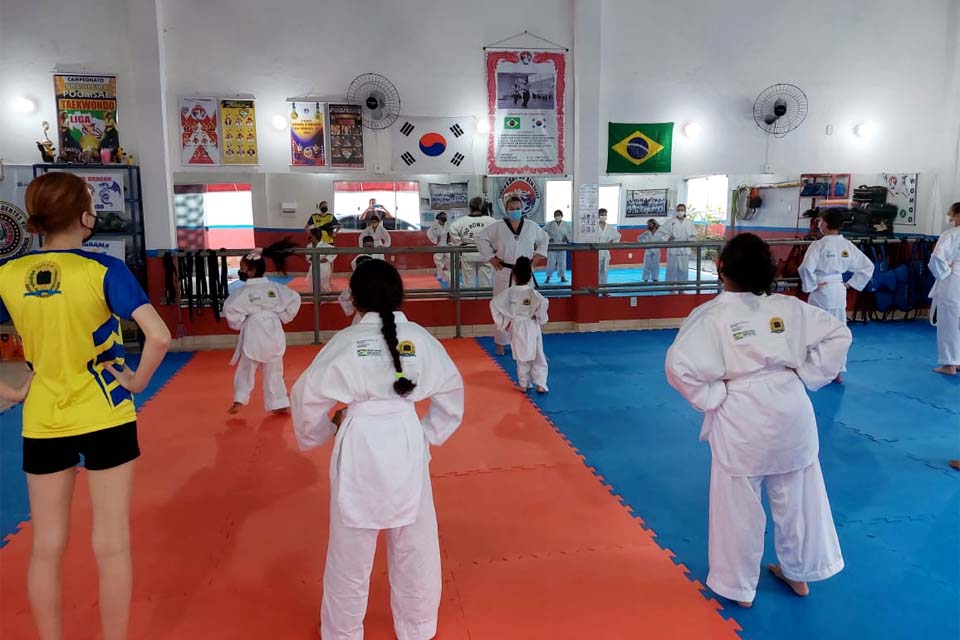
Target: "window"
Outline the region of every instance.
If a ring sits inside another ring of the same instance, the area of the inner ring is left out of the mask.
[[[572,206],[573,200],[572,181],[566,180],[549,180],[546,184],[546,201],[545,220],[551,220],[554,211],[558,209],[563,210],[565,220],[572,221]],[[619,224],[620,210],[620,185],[600,185],[599,190],[599,208],[606,208],[608,212],[608,222],[615,225]]]
[[[368,207],[371,199],[376,199],[376,204],[386,209],[390,215],[407,224],[397,225],[397,229],[420,228],[420,202],[418,182],[380,182],[336,181],[334,185],[334,195],[333,210],[338,219],[343,223],[345,228],[358,228],[355,222]],[[392,229],[393,225],[388,223],[387,227]]]
[[[688,213],[692,220],[723,224],[727,222],[728,201],[729,196],[728,187],[728,179],[726,175],[717,175],[698,178],[691,178],[686,181],[686,202]]]

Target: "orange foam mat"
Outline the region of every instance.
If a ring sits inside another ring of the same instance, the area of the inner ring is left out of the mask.
[[[444,564],[444,590],[437,640],[494,640],[666,638],[736,638],[736,623],[724,620],[697,587],[589,471],[583,462],[472,339],[446,342],[468,385],[465,424],[446,446],[435,450],[432,466]],[[264,415],[258,394],[239,417],[228,417],[233,375],[227,352],[199,353],[139,414],[143,456],[138,463],[132,530],[135,562],[131,639],[311,639],[316,633],[328,528],[330,446],[306,455],[297,451],[289,419]],[[73,534],[65,560],[64,601],[67,637],[78,640],[99,638],[95,564],[89,547],[90,505],[82,473],[74,506]],[[24,588],[31,534],[29,522],[0,553],[0,638],[35,638]],[[373,574],[365,637],[393,639],[384,549],[381,544]],[[312,359],[316,348],[290,348],[286,360],[286,377],[290,384]]]
[[[435,275],[430,273],[405,273],[401,271],[401,276],[406,289],[435,289],[440,290],[441,286]],[[308,281],[304,275],[293,279],[288,284],[288,286],[299,293],[309,293],[312,289],[312,282]],[[334,291],[340,291],[349,286],[349,277],[343,276],[334,276],[331,281],[331,285]]]

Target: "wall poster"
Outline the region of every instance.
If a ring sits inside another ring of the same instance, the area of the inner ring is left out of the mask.
[[[254,99],[221,99],[219,107],[220,117],[220,127],[223,143],[223,165],[259,165],[255,104]]]
[[[890,174],[884,173],[882,177],[888,191],[887,203],[897,205],[898,213],[894,224],[916,226],[917,222],[916,195],[917,197],[918,174]]]
[[[330,166],[337,168],[353,168],[360,169],[364,168],[364,146],[362,120],[362,109],[360,105],[346,104],[328,104]]]
[[[639,218],[664,217],[668,215],[667,208],[668,189],[654,189],[650,190],[626,190],[625,218]]]
[[[575,233],[577,242],[583,242],[594,238],[598,232],[599,184],[584,184],[579,187]]]
[[[113,156],[120,146],[117,124],[117,100],[116,77],[111,75],[65,74],[54,74],[54,80],[59,136],[59,155],[62,162],[99,162],[101,150],[109,150]]]
[[[466,209],[468,206],[468,183],[464,182],[447,184],[429,184],[429,208],[436,211],[456,209]]]
[[[529,175],[546,174],[559,175],[564,173],[564,119],[565,53],[556,51],[499,50],[486,52],[486,64],[490,133],[488,139],[488,175]]]
[[[194,165],[217,166],[221,164],[218,113],[218,98],[180,97],[181,165]]]
[[[308,101],[291,101],[289,105],[290,109],[289,119],[290,125],[291,166],[326,166],[324,132],[324,106],[322,102]]]

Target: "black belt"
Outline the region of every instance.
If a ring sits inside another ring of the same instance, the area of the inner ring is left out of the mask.
[[[539,285],[537,281],[535,275],[535,271],[532,275],[532,281],[534,285],[535,289],[539,289]],[[515,264],[506,263],[501,261],[503,267],[511,269],[515,268]]]

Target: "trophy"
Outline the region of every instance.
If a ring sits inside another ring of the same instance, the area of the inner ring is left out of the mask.
[[[49,125],[48,121],[42,121],[42,127],[44,139],[45,140],[36,142],[39,152],[40,151],[43,162],[48,163],[54,163],[55,155],[56,150],[53,143],[48,137]]]

